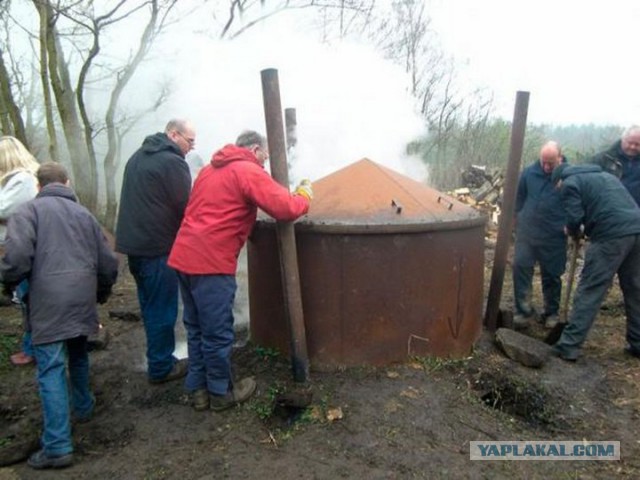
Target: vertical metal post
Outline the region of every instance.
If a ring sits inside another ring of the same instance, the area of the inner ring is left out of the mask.
[[[285,308],[285,313],[290,334],[291,356],[292,367],[294,382],[307,382],[309,375],[309,365],[298,268],[294,226],[292,222],[283,222],[277,221],[277,233]],[[261,73],[266,126],[269,147],[271,171],[274,179],[282,185],[289,189],[289,184],[282,111],[279,87],[278,74],[276,69],[265,69]]]
[[[506,261],[511,240],[517,185],[520,170],[528,109],[529,97],[529,92],[517,91],[512,127],[510,149],[503,194],[501,214],[499,219],[498,234],[485,315],[485,325],[490,332],[494,332],[496,328],[504,277]]]

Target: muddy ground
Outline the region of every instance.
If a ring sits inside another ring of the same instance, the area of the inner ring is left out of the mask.
[[[123,274],[109,303],[101,307],[101,318],[112,336],[107,349],[92,352],[92,381],[98,404],[96,416],[89,423],[74,425],[75,464],[66,470],[35,472],[22,460],[0,469],[0,479],[261,479],[273,475],[281,479],[324,479],[347,478],[392,479],[485,478],[548,478],[561,479],[640,478],[640,365],[638,360],[624,355],[624,317],[618,287],[612,288],[584,350],[584,356],[574,365],[552,357],[542,369],[528,369],[504,357],[493,345],[490,334],[484,333],[469,358],[454,360],[419,358],[385,368],[356,368],[331,373],[311,372],[312,405],[304,411],[273,409],[274,397],[298,390],[292,383],[289,362],[276,353],[240,341],[234,353],[237,376],[256,375],[259,391],[250,402],[223,413],[193,411],[180,381],[158,386],[149,385],[145,376],[143,327],[139,320],[109,317],[109,312],[139,312],[131,276]],[[35,444],[41,419],[33,367],[11,367],[7,356],[17,344],[21,330],[18,309],[4,306],[0,311],[0,453],[20,452]],[[622,457],[621,461],[469,461],[470,440],[585,440],[620,440]],[[508,270],[503,291],[504,305],[509,308],[511,290]],[[543,339],[545,329],[534,325],[529,334]],[[178,324],[178,337],[185,334]],[[489,262],[485,278],[490,279]]]

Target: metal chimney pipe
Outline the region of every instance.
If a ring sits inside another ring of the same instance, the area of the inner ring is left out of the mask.
[[[294,226],[292,222],[277,222],[277,233],[284,298],[285,312],[291,338],[291,359],[294,382],[307,382],[309,375],[309,363],[307,351],[306,336],[301,295]],[[282,185],[289,189],[289,183],[282,110],[280,96],[278,74],[276,69],[265,69],[261,73],[266,126],[269,147],[271,171],[274,179]]]
[[[520,170],[528,109],[529,97],[529,92],[523,91],[517,91],[511,134],[510,152],[505,179],[502,205],[492,273],[485,314],[485,325],[490,332],[494,332],[497,327],[497,320],[504,278],[505,267],[510,244],[517,189],[517,184]]]

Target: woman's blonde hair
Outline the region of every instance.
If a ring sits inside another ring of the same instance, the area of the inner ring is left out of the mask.
[[[12,136],[2,136],[0,139],[0,179],[17,169],[23,169],[35,174],[40,166],[36,159],[19,140]]]

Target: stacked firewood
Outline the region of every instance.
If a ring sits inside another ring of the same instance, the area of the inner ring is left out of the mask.
[[[462,172],[461,177],[463,186],[452,191],[450,194],[459,200],[481,211],[489,216],[494,224],[497,224],[500,208],[504,178],[503,173],[498,169],[489,169],[485,166],[471,165]]]

